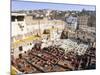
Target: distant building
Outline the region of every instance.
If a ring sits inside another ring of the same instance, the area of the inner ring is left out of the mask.
[[[96,17],[92,15],[82,15],[78,16],[78,22],[79,28],[80,30],[83,29],[81,30],[91,32],[95,33],[96,29]]]
[[[12,25],[12,36],[22,35],[27,32],[26,31],[25,28],[26,30],[25,18],[26,14],[24,13],[12,13],[11,19]]]
[[[28,13],[30,14],[26,13],[12,12],[11,17],[12,29],[12,31],[11,44],[12,42],[11,46],[12,44],[11,48],[12,54],[13,52],[15,57],[16,57],[20,54],[18,53],[23,53],[23,52],[31,49],[34,45],[33,41],[38,40],[38,41],[42,39],[44,39],[44,36],[43,38],[40,38],[40,36],[42,37],[43,34],[46,35],[43,33],[46,29],[48,33],[49,30],[50,32],[45,36],[48,37],[51,39],[55,38],[56,37],[58,36],[52,34],[56,32],[60,33],[57,31],[61,31],[63,30],[65,26],[65,22],[61,20],[50,20],[46,17],[42,16],[44,14],[32,13]]]
[[[70,16],[66,18],[67,27],[68,27],[73,30],[76,30],[78,26],[77,19],[77,17]]]
[[[78,20],[79,28],[86,27],[88,26],[88,23],[90,16],[86,15],[81,15],[83,16],[78,16]]]

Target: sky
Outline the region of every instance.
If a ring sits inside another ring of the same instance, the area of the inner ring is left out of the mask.
[[[11,5],[12,9],[11,8],[12,11],[17,10],[29,10],[42,9],[48,9],[61,10],[63,11],[68,10],[74,10],[81,11],[83,9],[87,10],[91,10],[94,11],[95,9],[95,5],[79,5],[71,4],[67,4],[53,3],[39,2],[25,1],[20,1],[12,0],[12,7]]]

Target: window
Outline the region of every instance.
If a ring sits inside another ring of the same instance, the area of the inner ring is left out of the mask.
[[[50,34],[50,30],[46,29],[45,29],[43,33],[44,34]]]
[[[13,54],[14,53],[14,49],[11,49],[11,53]]]
[[[37,16],[33,15],[32,18],[35,19],[36,17]]]
[[[16,16],[11,16],[11,21],[14,22],[16,18]]]
[[[22,54],[19,54],[19,58],[21,59],[22,58]]]
[[[29,44],[32,45],[32,43]]]
[[[19,51],[23,51],[23,47],[21,45],[19,48]]]
[[[17,16],[17,21],[24,21],[24,16]]]

